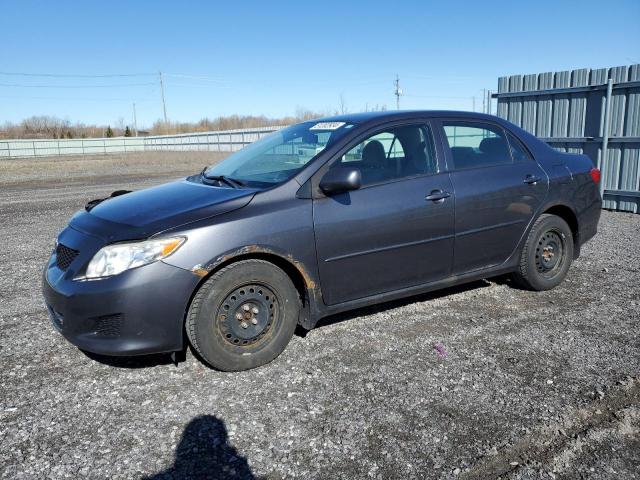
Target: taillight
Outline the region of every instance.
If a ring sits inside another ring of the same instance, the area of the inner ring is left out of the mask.
[[[593,181],[597,184],[599,183],[601,178],[601,174],[600,170],[594,167],[589,172],[589,174]]]

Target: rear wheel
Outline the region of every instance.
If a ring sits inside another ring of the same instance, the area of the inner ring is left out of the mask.
[[[193,348],[208,364],[217,369],[227,371],[245,370],[266,364],[278,356],[284,349],[293,335],[297,322],[300,305],[298,293],[287,274],[276,266],[264,260],[250,259],[231,264],[217,272],[202,285],[194,297],[187,316],[186,325],[187,334]]]
[[[527,289],[539,291],[552,289],[563,281],[567,273],[573,258],[573,238],[571,230],[567,223],[560,217],[548,214],[542,214],[534,224],[529,234],[522,252],[519,267],[513,277],[519,285]]]

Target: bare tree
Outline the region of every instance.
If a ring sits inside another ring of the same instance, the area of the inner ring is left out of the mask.
[[[151,134],[182,133],[276,126],[292,124],[297,122],[310,120],[328,115],[330,112],[319,112],[297,107],[294,115],[276,118],[271,118],[261,115],[255,116],[235,115],[213,118],[203,118],[196,122],[169,122],[165,125],[163,121],[159,120],[154,123],[150,130]],[[73,124],[68,120],[50,116],[32,116],[17,124],[6,122],[0,126],[0,138],[96,138],[103,137],[108,129],[108,125],[88,125],[80,123]],[[120,136],[125,134],[126,128],[123,117],[119,117],[116,126],[110,129],[114,136]],[[341,111],[347,112],[346,103],[341,97]]]
[[[345,94],[341,93],[339,98],[340,102],[340,113],[343,114],[347,113],[348,112],[344,95]]]

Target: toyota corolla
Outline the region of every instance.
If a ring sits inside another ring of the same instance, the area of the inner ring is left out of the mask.
[[[174,182],[134,192],[117,191],[105,199],[89,202],[59,235],[44,273],[43,292],[53,325],[65,338],[85,351],[109,355],[129,355],[183,351],[188,342],[204,361],[220,370],[242,370],[260,366],[276,358],[285,349],[297,325],[310,330],[323,316],[483,278],[511,274],[518,285],[531,290],[550,290],[563,280],[584,243],[596,234],[601,208],[599,173],[587,156],[558,152],[530,134],[500,118],[482,114],[438,111],[358,113],[301,123],[273,133],[199,173]]]

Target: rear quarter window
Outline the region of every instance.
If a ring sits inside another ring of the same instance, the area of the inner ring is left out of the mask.
[[[514,161],[518,162],[522,162],[532,160],[532,157],[528,150],[520,140],[511,133],[507,133],[507,135],[511,151]]]

